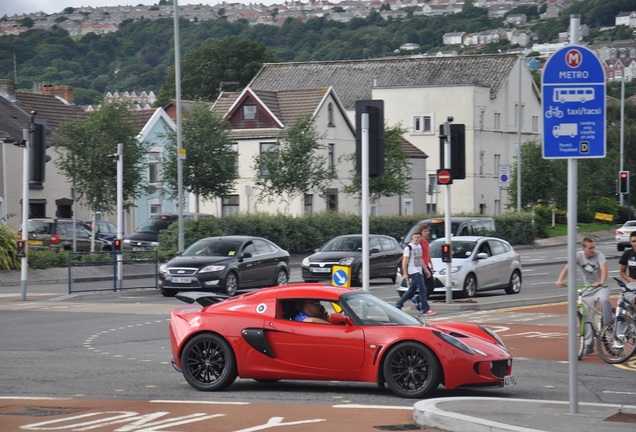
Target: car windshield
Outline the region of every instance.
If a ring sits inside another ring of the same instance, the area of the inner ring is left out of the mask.
[[[474,250],[476,245],[476,241],[458,241],[454,240],[451,244],[453,249],[452,254],[453,259],[462,259],[469,258],[472,254]],[[442,258],[442,245],[446,242],[442,241],[438,241],[431,243],[429,250],[431,258]]]
[[[344,294],[340,299],[340,303],[346,311],[347,314],[351,314],[358,318],[363,325],[380,326],[423,326],[422,322],[416,318],[400,310],[369,293],[357,292]]]
[[[225,257],[232,257],[237,255],[241,244],[241,242],[236,240],[201,240],[194,243],[183,252],[182,256],[202,256]]]
[[[361,237],[336,237],[324,245],[321,251],[358,251],[358,252],[362,250]]]
[[[50,222],[40,221],[29,221],[28,224],[28,233],[43,234],[50,234],[51,223]]]
[[[162,230],[167,228],[173,221],[172,220],[168,220],[150,219],[140,226],[137,230],[137,232],[150,233],[157,233]]]

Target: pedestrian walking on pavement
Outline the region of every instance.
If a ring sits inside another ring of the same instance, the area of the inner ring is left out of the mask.
[[[412,236],[411,242],[405,246],[402,261],[402,274],[409,287],[396,304],[397,309],[401,309],[406,301],[415,294],[417,290],[420,302],[420,313],[426,316],[431,316],[435,314],[430,308],[428,303],[423,271],[425,265],[422,253],[421,236],[421,232],[415,232]]]

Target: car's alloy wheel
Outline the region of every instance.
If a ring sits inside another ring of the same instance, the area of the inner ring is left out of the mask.
[[[391,349],[386,358],[383,367],[384,378],[389,388],[397,395],[401,397],[416,398],[420,398],[435,390],[438,386],[440,382],[440,365],[434,354],[425,346],[421,344],[413,342],[404,342]]]
[[[284,269],[280,269],[277,274],[276,282],[275,282],[277,286],[286,285],[289,283],[287,273]]]
[[[236,294],[238,290],[238,278],[236,274],[237,273],[231,272],[227,275],[225,282],[225,288],[226,294],[227,294],[231,296],[237,295]]]
[[[517,294],[520,292],[521,288],[521,276],[518,270],[514,270],[510,277],[509,283],[505,290],[506,294]]]
[[[211,391],[220,390],[227,387],[233,383],[237,377],[237,370],[235,356],[229,344],[222,338],[216,335],[210,334],[201,334],[196,336],[187,343],[181,354],[181,362],[182,372],[187,382],[194,388],[201,391]]]
[[[464,284],[463,292],[462,293],[464,297],[470,298],[474,297],[477,290],[477,280],[474,274],[469,274],[466,278]]]

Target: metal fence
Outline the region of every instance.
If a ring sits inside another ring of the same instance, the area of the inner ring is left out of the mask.
[[[102,291],[114,291],[143,288],[156,288],[158,277],[158,257],[157,252],[143,252],[129,251],[121,254],[121,278],[118,278],[118,254],[113,252],[94,254],[83,252],[72,252],[68,254],[68,290],[69,294],[81,292]]]

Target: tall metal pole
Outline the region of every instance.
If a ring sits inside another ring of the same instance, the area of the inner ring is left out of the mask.
[[[178,221],[178,251],[183,253],[184,247],[184,232],[183,209],[184,198],[183,195],[183,161],[185,158],[185,149],[182,148],[182,118],[181,83],[180,52],[179,21],[178,4],[178,0],[174,0],[174,38],[175,60],[175,77],[177,120],[177,169],[178,191],[178,212],[179,216]]]
[[[451,187],[450,182],[445,187],[445,243],[451,246],[451,233],[452,229],[451,222]],[[444,134],[446,138],[444,146],[444,168],[451,172],[452,177],[451,164],[451,128],[450,123],[453,119],[452,117],[448,117],[448,121],[444,122]],[[451,261],[446,263],[446,291],[445,300],[447,304],[452,304],[452,252],[451,254]]]
[[[30,149],[32,145],[31,138],[31,131],[34,127],[34,121],[35,113],[32,113],[30,124],[28,129],[23,129],[23,139],[25,143],[23,155],[23,180],[22,203],[22,239],[24,242],[27,253],[21,259],[21,301],[27,301],[27,287],[28,265],[28,229],[29,207],[29,180],[30,174],[29,170],[30,164]]]
[[[578,414],[578,398],[577,379],[578,375],[577,316],[576,306],[577,300],[576,280],[577,276],[576,254],[577,244],[577,215],[578,167],[576,158],[568,158],[567,218],[568,224],[567,230],[568,246],[568,332],[569,336],[568,341],[569,381],[570,414]],[[576,45],[579,41],[580,15],[570,15],[570,45]]]
[[[522,190],[521,185],[522,174],[521,165],[521,133],[522,111],[522,67],[523,61],[520,55],[519,59],[518,94],[517,125],[517,212],[521,213],[522,209],[521,190]]]
[[[124,156],[124,143],[118,143],[117,148],[117,239],[119,239],[121,246],[123,237],[123,176],[124,172],[123,168]],[[122,253],[117,253],[117,286],[119,290],[123,290],[123,257]]]
[[[369,237],[369,129],[370,117],[368,111],[361,114],[361,168],[361,191],[362,219],[362,287],[364,291],[369,291],[370,273],[369,264],[370,260]]]
[[[625,74],[623,70],[623,74],[621,84],[621,107],[620,130],[620,166],[619,171],[624,171],[624,113],[625,105],[624,107],[625,97]],[[619,194],[619,204],[622,206],[624,203],[624,194]],[[628,205],[627,218],[628,220],[631,219],[631,213]]]

